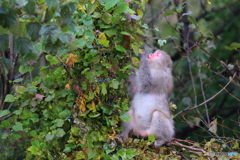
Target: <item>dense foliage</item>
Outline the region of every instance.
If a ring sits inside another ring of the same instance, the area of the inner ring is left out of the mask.
[[[1,0],[0,5],[0,128],[0,154],[3,159],[153,159],[157,157],[174,159],[189,158],[211,158],[213,152],[232,152],[229,156],[236,156],[239,149],[239,100],[238,96],[239,78],[239,67],[237,59],[239,55],[239,23],[240,14],[238,10],[240,3],[236,1],[227,0],[219,2],[199,1],[194,2],[166,0],[162,2],[138,0],[33,0]],[[122,144],[117,135],[121,130],[121,122],[130,120],[125,113],[129,105],[129,98],[126,91],[126,81],[131,67],[137,67],[139,62],[138,57],[139,53],[159,47],[171,54],[174,64],[173,72],[175,80],[175,88],[171,98],[177,138],[170,146],[153,149],[151,143],[155,140],[151,135],[148,140],[138,139],[129,139]],[[216,24],[223,24],[216,29]],[[212,5],[217,8],[211,10]]]

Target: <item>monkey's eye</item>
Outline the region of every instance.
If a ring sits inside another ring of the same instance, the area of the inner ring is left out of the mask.
[[[161,52],[158,52],[157,55],[159,58],[161,56]]]

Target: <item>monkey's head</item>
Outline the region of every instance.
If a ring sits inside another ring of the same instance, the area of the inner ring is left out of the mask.
[[[148,64],[151,70],[152,69],[163,69],[170,68],[171,70],[172,65],[172,61],[169,55],[163,51],[161,50],[156,50],[155,52],[147,55],[147,58]]]

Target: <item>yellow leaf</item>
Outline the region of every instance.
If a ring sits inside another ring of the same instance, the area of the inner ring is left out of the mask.
[[[66,59],[66,64],[69,68],[70,67],[74,66],[74,63],[77,62],[77,55],[71,54],[69,54],[69,56],[67,60]]]
[[[96,110],[96,106],[94,101],[91,101],[91,104],[87,104],[87,108],[90,110]]]
[[[65,85],[65,89],[70,90],[70,86],[71,85],[67,84]]]
[[[211,2],[208,0],[207,1],[207,3],[211,5]]]
[[[99,34],[99,39],[102,40],[107,40],[106,36],[104,32],[103,32]]]
[[[132,57],[132,63],[134,67],[137,67],[139,64],[139,59],[136,57]]]
[[[85,105],[81,104],[79,107],[79,110],[83,112],[87,109],[86,108]]]
[[[81,6],[83,5],[78,4],[77,6],[78,10],[80,10],[85,13],[85,11],[83,7]]]

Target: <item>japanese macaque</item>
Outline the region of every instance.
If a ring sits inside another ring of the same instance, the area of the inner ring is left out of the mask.
[[[143,54],[141,58],[140,63],[139,70],[133,74],[129,76],[129,85],[128,89],[129,93],[133,96],[133,101],[132,99],[130,109],[127,113],[132,119],[128,122],[123,122],[123,131],[121,132],[121,136],[124,140],[130,137],[132,132],[134,135],[140,137],[147,137],[150,135],[154,135],[156,140],[155,139],[154,146],[157,148],[169,141],[173,138],[174,134],[174,123],[171,117],[171,113],[169,107],[169,96],[171,91],[173,87],[172,68],[172,61],[169,55],[163,51],[157,50],[152,54]]]

